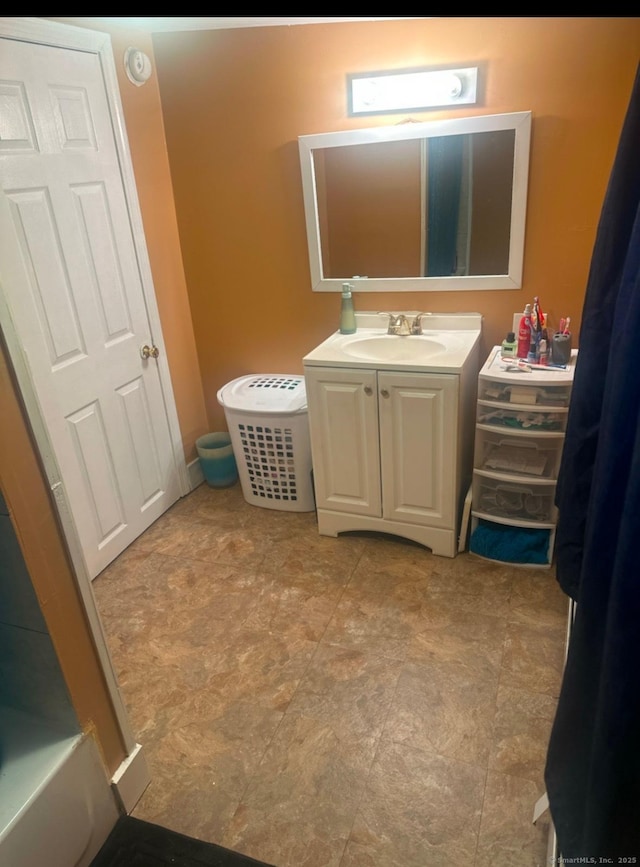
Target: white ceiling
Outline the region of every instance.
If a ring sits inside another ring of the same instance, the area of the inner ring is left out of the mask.
[[[222,29],[267,26],[275,26],[305,24],[359,21],[394,20],[414,20],[411,16],[398,17],[373,18],[361,17],[238,17],[217,18],[205,17],[95,17],[96,21],[112,22],[117,25],[137,28],[150,32],[182,31],[206,29]]]

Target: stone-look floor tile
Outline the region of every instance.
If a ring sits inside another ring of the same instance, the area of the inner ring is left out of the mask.
[[[533,626],[525,623],[511,622],[508,626],[500,685],[522,689],[529,692],[545,694],[557,699],[561,682],[564,663],[564,647],[565,633],[562,627]]]
[[[206,682],[206,692],[228,702],[252,701],[258,706],[284,711],[288,706],[316,648],[316,643],[301,636],[294,626],[287,632],[272,633],[264,629],[254,629],[244,626],[234,632],[232,640],[227,642],[223,633],[217,645],[206,652],[207,675]]]
[[[226,624],[218,615],[218,607],[212,603],[194,611],[167,609],[158,611],[159,615],[146,621],[137,613],[114,626],[110,625],[112,655],[117,666],[121,671],[136,670],[143,676],[165,667],[180,667],[192,684],[197,686],[201,672],[214,672],[220,665],[221,648],[233,647],[239,632],[243,629],[244,618],[249,615],[243,612],[240,622]],[[226,607],[230,611],[233,607],[228,599]]]
[[[496,713],[494,722],[493,739],[489,766],[492,770],[530,780],[537,784],[542,784],[544,767],[551,728],[555,714],[556,701],[548,695],[527,692],[523,690],[501,686],[498,691]]]
[[[449,758],[486,767],[492,744],[492,730],[496,707],[497,677],[486,680],[478,679],[472,674],[466,678],[445,669],[421,667],[416,677],[415,666],[406,666],[400,677],[394,701],[386,721],[384,737],[411,747],[436,753]]]
[[[223,839],[223,845],[280,867],[338,867],[364,787],[371,758],[370,747],[343,742],[330,723],[292,713],[287,713],[266,752],[262,762],[244,794]]]
[[[446,867],[460,867],[473,864],[481,811],[486,772],[478,767],[391,742],[385,738],[376,755],[340,867]]]
[[[440,599],[423,606],[408,648],[407,661],[415,663],[413,676],[418,676],[420,666],[428,669],[436,667],[464,678],[475,678],[481,680],[497,678],[502,662],[508,623],[504,618],[457,609]]]
[[[548,818],[541,817],[534,826],[532,819],[535,805],[544,790],[532,782],[516,777],[489,771],[487,781],[476,858],[475,867],[547,867],[547,847],[549,828]]]
[[[171,554],[175,548],[179,556],[184,554],[188,540],[195,531],[196,527],[191,516],[168,512],[159,518],[140,536],[129,546],[128,551],[138,552],[145,551]]]
[[[193,492],[177,501],[166,514],[171,516],[178,515],[192,518],[209,520],[218,516],[233,515],[242,520],[247,512],[246,505],[239,482],[234,485],[223,488],[215,488],[205,483],[196,488]]]
[[[312,718],[331,727],[343,744],[352,744],[361,752],[366,746],[371,759],[393,700],[401,662],[378,655],[369,655],[357,649],[326,645],[319,648],[300,683],[287,712]]]
[[[282,711],[288,706],[316,648],[316,643],[301,635],[295,625],[288,630],[275,633],[240,625],[225,627],[221,622],[210,619],[201,628],[189,628],[186,634],[151,637],[143,643],[136,644],[111,642],[114,664],[120,684],[126,695],[136,698],[134,715],[140,729],[147,731],[155,718],[157,709],[178,705],[188,714],[198,717],[197,703],[202,695],[208,700],[215,700],[222,704],[245,700],[256,705]],[[188,641],[193,634],[193,645]]]
[[[136,671],[143,683],[147,676],[153,681],[155,672],[167,666],[179,666],[195,687],[202,685],[203,676],[215,669],[214,664],[219,658],[220,648],[233,647],[237,633],[260,604],[266,591],[257,580],[248,581],[243,573],[226,566],[202,564],[195,561],[182,563],[174,558],[159,558],[158,570],[153,577],[156,588],[145,586],[150,575],[139,575],[140,589],[114,595],[107,601],[101,587],[97,593],[98,603],[109,638],[113,659],[121,679],[127,680],[127,674]]]
[[[237,796],[216,785],[212,773],[206,768],[185,768],[175,761],[156,761],[152,758],[148,765],[152,781],[131,813],[135,818],[154,823],[185,835],[218,844],[236,806]]]
[[[359,536],[363,541],[364,545],[361,557],[352,579],[352,584],[355,589],[365,592],[375,585],[377,575],[392,575],[395,579],[415,581],[428,578],[441,558],[434,556],[429,549],[413,541],[399,537],[363,533]]]
[[[309,640],[320,641],[341,597],[348,579],[347,571],[344,567],[336,568],[333,559],[316,559],[312,556],[302,569],[295,561],[288,562],[276,569],[274,559],[268,557],[254,574],[256,579],[260,581],[262,592],[259,603],[247,619],[247,625],[265,628],[272,632],[296,629]]]
[[[419,545],[402,544],[397,541],[367,539],[367,545],[345,589],[345,600],[367,600],[411,614],[419,612],[426,598],[432,569],[433,555]]]
[[[356,648],[366,653],[383,655],[396,659],[404,659],[415,629],[417,613],[402,607],[386,604],[384,600],[368,596],[360,597],[350,597],[345,593],[340,600],[322,639],[322,644],[333,644],[345,647]]]
[[[254,504],[245,504],[245,512],[250,519],[251,525],[257,532],[266,534],[272,541],[281,540],[286,541],[291,538],[300,535],[306,535],[310,538],[318,536],[317,517],[315,511],[311,512],[285,511],[259,507]],[[332,542],[337,543],[335,537]]]
[[[452,608],[496,616],[508,617],[509,603],[513,579],[513,569],[502,565],[480,560],[468,554],[462,553],[452,560],[440,558],[432,573],[429,585],[429,597]]]
[[[336,608],[343,587],[324,580],[324,576],[318,573],[306,573],[300,576],[291,576],[285,573],[281,573],[276,577],[265,574],[265,579],[269,579],[261,596],[259,604],[255,605],[245,621],[247,626],[266,629],[269,633],[278,633],[283,631],[296,632],[302,637],[315,642],[321,639]]]
[[[346,583],[361,556],[365,540],[353,537],[340,537],[336,538],[319,535],[316,528],[312,530],[293,530],[284,537],[272,535],[267,547],[261,569],[276,573],[281,571],[329,574],[336,580]]]
[[[535,626],[547,626],[553,629],[566,629],[569,606],[569,599],[560,588],[555,577],[555,572],[544,570],[528,570],[527,573],[515,573],[510,602],[509,620]]]
[[[162,737],[173,723],[174,718],[180,718],[187,703],[198,690],[193,685],[193,677],[190,671],[186,673],[184,664],[149,666],[142,668],[136,665],[137,653],[134,657],[129,653],[130,664],[116,659],[116,671],[119,683],[124,696],[131,723],[137,740],[144,745],[152,748],[155,741]]]
[[[209,562],[219,562],[248,569],[257,568],[263,560],[270,541],[265,534],[257,533],[251,525],[243,526],[236,521],[230,521],[227,526],[213,525],[209,522],[192,523],[192,533],[173,544],[159,549],[161,553]]]
[[[152,781],[134,812],[135,816],[211,842],[217,842],[221,839],[244,790],[255,771],[282,718],[282,714],[242,704],[223,704],[206,722],[190,723],[180,726],[177,720],[164,735],[153,743],[153,756],[150,768]]]
[[[128,548],[134,551],[152,551],[159,554],[190,559],[200,559],[210,562],[221,559],[234,565],[258,563],[269,540],[268,535],[258,530],[252,522],[250,514],[246,509],[218,510],[209,515],[200,513],[197,509],[180,508],[176,505],[161,517]]]
[[[93,580],[92,585],[97,592],[103,594],[106,601],[117,600],[118,594],[123,588],[128,591],[136,589],[138,585],[138,575],[141,571],[145,571],[145,561],[155,556],[152,545],[147,548],[137,547],[135,543],[123,551],[120,555]],[[115,581],[117,588],[111,586]],[[101,588],[105,588],[104,593]]]
[[[310,660],[316,644],[294,634],[270,635],[264,631],[234,627],[227,629],[212,621],[209,639],[200,634],[194,646],[188,643],[189,636],[153,638],[131,652],[131,645],[124,644],[113,657],[120,684],[126,695],[136,696],[134,716],[140,727],[147,732],[157,719],[157,710],[175,707],[181,715],[180,725],[191,719],[200,720],[212,702],[222,705],[245,699],[259,707],[265,707],[282,711],[288,704]]]
[[[206,562],[148,553],[143,561],[123,575],[121,570],[112,575],[99,577],[93,582],[102,615],[122,624],[142,615],[147,623],[152,622],[174,629],[174,624],[168,624],[168,618],[192,618],[194,613],[207,607],[209,617],[234,623],[240,618],[246,619],[253,606],[258,604],[267,589],[267,582],[261,582],[259,576],[227,564]],[[117,592],[104,584],[108,582],[118,581]]]

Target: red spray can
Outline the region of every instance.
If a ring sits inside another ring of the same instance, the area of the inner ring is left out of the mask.
[[[520,358],[526,359],[529,353],[532,339],[531,305],[527,303],[519,324],[517,355]]]

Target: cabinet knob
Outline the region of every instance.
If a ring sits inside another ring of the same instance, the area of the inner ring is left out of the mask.
[[[369,396],[372,395],[373,391],[373,389],[369,386],[365,386],[364,389],[364,393]]]
[[[389,391],[386,389],[382,389],[380,393],[383,398],[388,398],[389,396]]]

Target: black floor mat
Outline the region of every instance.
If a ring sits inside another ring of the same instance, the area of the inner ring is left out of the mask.
[[[121,816],[98,854],[91,863],[91,867],[180,867],[276,867],[255,860],[239,853],[177,833],[163,827],[128,816]]]

